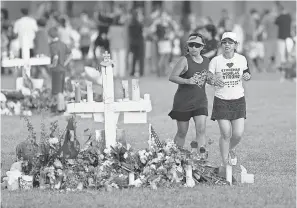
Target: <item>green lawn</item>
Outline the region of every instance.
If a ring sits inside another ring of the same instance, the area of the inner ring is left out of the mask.
[[[255,184],[241,184],[231,187],[213,187],[198,185],[193,188],[167,189],[152,190],[148,189],[138,189],[116,190],[112,192],[99,191],[95,192],[86,191],[78,192],[61,193],[57,191],[43,191],[35,190],[10,192],[2,189],[2,207],[97,207],[141,207],[145,208],[158,207],[183,207],[187,208],[194,207],[254,207],[258,208],[267,207],[296,207],[296,101],[296,85],[292,82],[279,83],[276,74],[261,74],[254,76],[254,79],[246,84],[247,115],[245,135],[238,148],[239,163],[246,167],[249,173],[255,174]],[[150,77],[141,79],[140,84],[142,93],[150,93],[154,110],[148,114],[148,121],[152,124],[162,140],[173,138],[176,132],[176,124],[167,115],[171,108],[176,85],[170,83],[165,79],[160,79]],[[15,157],[15,146],[27,136],[27,130],[24,122],[17,117],[1,116],[1,138],[2,144],[1,148],[2,176],[8,170]],[[118,128],[125,128],[128,142],[137,149],[147,147],[148,129],[148,124],[125,124],[120,123]],[[207,126],[207,135],[216,141],[210,147],[210,160],[216,164],[220,164],[218,141],[219,133],[218,124],[208,119]],[[82,134],[85,128],[97,129],[102,128],[102,124],[97,124],[88,119],[79,119],[78,124],[78,132],[81,142],[86,141]],[[187,137],[187,148],[195,134],[193,121],[191,123]],[[32,116],[32,122],[35,128],[40,129],[41,116]],[[63,128],[66,123],[64,117],[48,117],[45,123],[58,119]],[[211,113],[213,94],[213,89],[207,89],[209,97],[209,113]],[[2,79],[2,87],[5,79]],[[238,171],[235,175],[238,179]]]

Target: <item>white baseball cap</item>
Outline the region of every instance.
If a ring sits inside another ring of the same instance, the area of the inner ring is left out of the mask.
[[[221,40],[227,39],[228,38],[236,42],[237,42],[237,38],[236,33],[232,32],[227,32],[223,33]]]

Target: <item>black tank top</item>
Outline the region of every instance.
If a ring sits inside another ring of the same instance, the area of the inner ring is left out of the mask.
[[[200,108],[208,107],[208,103],[205,88],[207,73],[208,72],[209,60],[208,58],[203,56],[203,62],[199,64],[195,62],[189,54],[185,55],[188,65],[188,70],[182,75],[179,76],[186,79],[192,78],[195,74],[199,82],[195,85],[179,84],[177,91],[174,97],[173,111],[184,112],[196,110]]]

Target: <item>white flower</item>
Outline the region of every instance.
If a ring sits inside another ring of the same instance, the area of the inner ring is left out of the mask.
[[[144,156],[146,151],[144,150],[140,150],[139,153],[140,156]]]
[[[56,159],[55,159],[54,163],[54,167],[58,169],[62,169],[63,167],[63,166],[60,160]]]
[[[144,165],[146,163],[146,159],[145,159],[141,157],[140,160]]]
[[[15,104],[14,102],[10,101],[7,102],[7,107],[11,109],[12,108],[14,108]]]
[[[155,158],[150,162],[154,163],[158,163],[159,162],[159,158]]]
[[[156,167],[153,163],[152,165],[150,165],[151,170],[152,169],[156,169]]]
[[[163,159],[164,155],[163,153],[157,153],[157,156],[159,160]]]
[[[127,144],[127,150],[129,151],[131,149],[131,145],[129,144]]]
[[[32,113],[29,109],[27,112],[27,116],[32,116]]]
[[[59,142],[58,138],[54,137],[49,139],[49,143],[52,145],[57,144]]]
[[[126,151],[123,157],[126,159],[128,157],[128,153]]]
[[[142,183],[143,182],[139,179],[138,179],[134,181],[133,184],[135,187],[141,187]]]
[[[119,189],[118,185],[114,183],[111,183],[111,187],[113,187],[117,189]]]
[[[104,155],[102,154],[100,154],[99,157],[102,161],[104,159]]]
[[[102,165],[105,166],[109,166],[113,163],[112,162],[107,160],[105,161],[104,161]]]
[[[110,154],[111,150],[111,148],[107,148],[105,149],[104,150],[105,155],[106,154]]]

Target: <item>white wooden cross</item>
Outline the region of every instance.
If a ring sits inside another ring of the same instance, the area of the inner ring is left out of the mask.
[[[31,66],[48,65],[52,64],[51,63],[51,61],[50,57],[45,56],[43,57],[34,57],[30,58],[30,49],[28,46],[27,41],[23,40],[25,41],[22,41],[22,47],[21,45],[22,51],[22,58],[18,58],[10,59],[7,57],[3,57],[2,60],[2,64],[1,62],[2,67],[23,67],[23,71],[22,72],[24,77],[25,73],[30,77],[30,72]],[[22,83],[22,78],[18,79],[16,84],[17,88],[17,91],[19,87],[20,87],[18,81],[21,81]],[[35,79],[31,80],[34,81],[34,80]]]
[[[144,99],[140,98],[140,93],[139,89],[138,80],[132,80],[132,100],[128,99],[121,99],[115,102],[114,97],[113,63],[110,59],[110,56],[106,51],[103,56],[104,57],[104,61],[100,63],[100,67],[99,70],[102,75],[103,93],[103,102],[95,102],[89,98],[93,92],[90,92],[90,85],[87,85],[88,102],[83,102],[67,103],[67,113],[83,115],[83,117],[93,117],[94,121],[99,122],[104,122],[105,136],[106,143],[106,147],[112,146],[116,144],[116,132],[118,119],[120,112],[124,112],[124,123],[147,123],[147,112],[150,112],[152,109],[151,102],[149,94],[144,94]],[[123,81],[123,82],[127,83],[127,80]],[[126,97],[127,93],[124,97]]]

